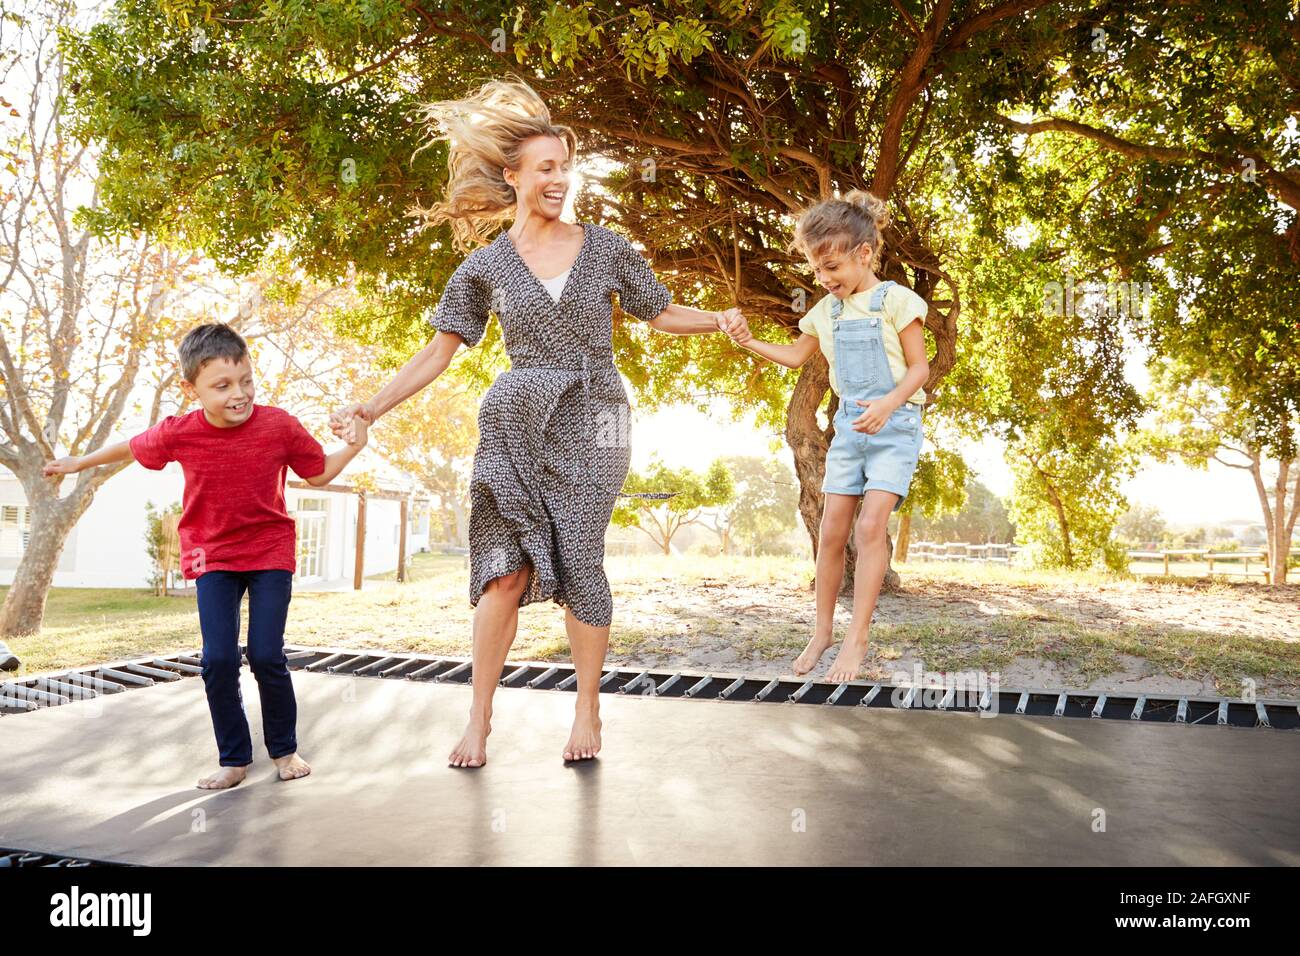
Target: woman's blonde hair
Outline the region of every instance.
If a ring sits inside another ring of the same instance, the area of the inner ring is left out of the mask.
[[[449,141],[448,179],[443,199],[426,208],[415,204],[408,214],[422,219],[421,230],[445,221],[452,223],[454,245],[462,252],[489,241],[486,225],[513,217],[517,201],[515,190],[503,177],[503,167],[519,170],[524,142],[534,136],[555,136],[564,141],[571,161],[576,153],[577,140],[572,128],[552,123],[547,105],[527,83],[517,77],[512,80],[490,80],[464,99],[429,102],[418,107],[418,114],[429,127],[430,137],[415,154],[441,140]]]
[[[796,224],[790,250],[809,256],[820,256],[829,251],[846,252],[866,241],[872,251],[872,269],[878,271],[884,243],[884,231],[890,221],[888,208],[881,199],[864,190],[853,189],[842,197],[826,199],[807,208],[800,215]]]

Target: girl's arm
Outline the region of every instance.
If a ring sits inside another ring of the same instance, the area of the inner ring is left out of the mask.
[[[929,375],[929,368],[925,348],[922,323],[919,319],[911,322],[899,333],[899,338],[907,365],[907,372],[891,392],[884,397],[894,409],[902,406],[916,391],[924,385]]]
[[[82,456],[70,456],[46,462],[42,474],[47,477],[62,474],[70,474],[103,464],[110,464],[125,461],[135,461],[128,442],[124,441],[113,445],[107,445],[92,453]]]
[[[818,349],[819,345],[817,337],[802,332],[794,342],[785,344],[763,342],[753,337],[747,332],[733,339],[740,346],[760,356],[789,368],[800,368]]]

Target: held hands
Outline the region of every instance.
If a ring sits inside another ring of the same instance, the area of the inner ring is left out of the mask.
[[[883,398],[870,401],[855,400],[859,406],[863,406],[864,410],[852,423],[852,429],[869,434],[875,434],[882,428],[896,407],[891,407]]]
[[[350,445],[366,444],[369,426],[376,418],[367,403],[353,403],[330,414],[330,427],[332,432]]]
[[[739,308],[733,307],[718,313],[718,329],[724,332],[738,345],[745,345],[752,337],[747,322]]]

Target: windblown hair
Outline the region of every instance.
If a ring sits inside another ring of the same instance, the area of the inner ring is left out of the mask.
[[[854,189],[842,197],[827,199],[805,209],[799,216],[790,249],[811,256],[821,256],[831,251],[845,252],[866,241],[872,251],[872,269],[878,272],[884,243],[883,234],[891,219],[886,204],[876,196],[863,190]]]
[[[185,381],[194,383],[203,366],[217,358],[226,358],[236,363],[249,354],[246,343],[242,336],[226,323],[213,322],[199,325],[191,329],[183,338],[178,349],[182,374]]]
[[[430,129],[429,140],[416,150],[415,154],[441,140],[449,141],[448,180],[443,199],[426,208],[416,204],[408,214],[422,219],[421,230],[448,220],[452,223],[454,245],[462,252],[489,241],[487,225],[514,217],[517,199],[514,188],[504,180],[503,168],[519,170],[524,142],[534,136],[556,136],[565,143],[571,161],[576,152],[577,138],[571,127],[553,124],[546,104],[526,82],[516,77],[514,81],[490,80],[464,99],[429,102],[418,107],[418,113]]]

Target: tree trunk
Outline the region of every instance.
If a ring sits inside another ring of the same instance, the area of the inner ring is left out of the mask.
[[[823,506],[821,487],[825,473],[825,457],[834,433],[828,413],[828,425],[824,429],[817,420],[817,412],[829,390],[829,370],[824,357],[818,352],[802,368],[787,409],[786,438],[793,454],[799,486],[799,508],[801,517],[810,536],[814,561],[818,553],[820,524]],[[851,532],[848,541],[840,594],[852,594],[857,553],[854,536]],[[896,591],[900,584],[899,574],[888,564],[881,592]],[[887,533],[886,542],[892,560],[893,541]],[[829,397],[830,406],[839,399],[832,392]]]
[[[35,634],[41,629],[49,589],[68,534],[82,511],[47,495],[27,499],[32,512],[29,543],[23,554],[0,612],[0,638],[13,638]]]
[[[900,563],[905,563],[907,559],[910,540],[911,514],[900,514],[898,532],[898,540],[896,544],[895,554]]]

